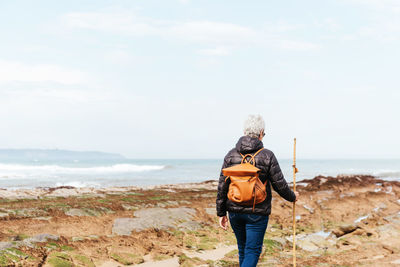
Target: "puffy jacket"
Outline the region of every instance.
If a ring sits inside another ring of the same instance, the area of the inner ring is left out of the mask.
[[[267,149],[264,149],[255,156],[255,166],[261,170],[259,177],[263,183],[267,180],[266,187],[267,197],[263,202],[256,204],[253,213],[252,206],[245,206],[232,202],[227,198],[227,194],[230,182],[229,178],[225,183],[225,177],[222,173],[222,169],[233,165],[240,164],[242,157],[240,154],[252,154],[264,147],[263,144],[258,138],[254,138],[247,136],[242,136],[237,142],[236,147],[229,151],[227,155],[225,156],[220,175],[216,202],[217,216],[225,216],[227,211],[242,213],[251,213],[263,215],[269,215],[271,212],[271,185],[276,192],[282,197],[288,201],[292,202],[296,199],[294,192],[289,187],[283,175],[277,160],[273,152]]]

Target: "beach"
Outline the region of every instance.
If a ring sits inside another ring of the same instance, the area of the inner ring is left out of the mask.
[[[233,225],[247,228],[246,234],[238,232],[242,265],[254,265],[264,241],[257,266],[291,267],[377,267],[400,266],[400,142],[397,116],[400,112],[400,82],[398,72],[400,57],[400,0],[304,1],[198,1],[186,0],[164,1],[35,1],[0,1],[0,17],[3,22],[0,58],[0,267],[112,267],[127,266],[150,267],[239,267],[237,239],[227,218],[222,217],[224,202],[217,193],[220,181],[241,177],[237,188],[230,186],[230,197],[239,205],[227,205],[233,213],[253,210],[255,215],[264,215],[271,207],[266,234],[262,236],[268,218],[252,215],[230,216]],[[260,180],[250,189],[246,184],[257,174],[264,185],[276,187],[264,193]],[[253,204],[245,210],[239,204]],[[226,168],[238,170],[228,175]],[[247,243],[243,252],[243,235]]]
[[[218,227],[215,206],[217,180],[209,180],[204,182],[161,185],[95,188],[64,186],[49,188],[21,189],[14,190],[0,189],[0,266],[120,266],[127,265],[150,266],[238,266],[236,241],[231,228],[226,231]],[[298,182],[297,188],[302,198],[296,203],[297,237],[297,266],[390,266],[400,264],[400,182],[383,180],[367,175],[344,175],[335,177],[320,176]],[[272,210],[261,256],[258,266],[292,266],[292,205],[273,193]]]

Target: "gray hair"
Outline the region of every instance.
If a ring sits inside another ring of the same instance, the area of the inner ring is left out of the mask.
[[[245,121],[244,124],[244,135],[246,135],[254,138],[258,138],[262,130],[265,130],[265,124],[264,120],[261,115],[249,115]]]

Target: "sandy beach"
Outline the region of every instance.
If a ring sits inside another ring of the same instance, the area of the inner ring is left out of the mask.
[[[127,265],[150,266],[238,266],[236,243],[232,230],[224,231],[217,227],[215,204],[217,181],[210,180],[205,182],[141,187],[84,188],[65,187],[10,190],[0,189],[0,266],[120,266]],[[301,194],[301,200],[297,202],[297,266],[400,266],[400,182],[384,181],[371,176],[353,176],[325,177],[321,176],[299,182],[298,190]],[[264,247],[258,266],[291,266],[292,258],[292,205],[273,193],[273,208],[264,242]]]

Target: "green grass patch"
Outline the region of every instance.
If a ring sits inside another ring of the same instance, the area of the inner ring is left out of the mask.
[[[120,199],[122,200],[120,201],[129,202],[144,202],[144,200],[132,198],[125,197]]]
[[[276,251],[277,249],[281,248],[281,244],[278,242],[274,240],[268,239],[264,239],[263,241],[263,245],[264,243],[266,253],[272,253]]]
[[[169,233],[178,238],[182,238],[184,236],[184,232],[174,229],[175,230],[169,231]]]
[[[22,258],[28,257],[29,255],[23,252],[16,248],[10,248],[6,249],[6,252],[9,252],[14,254]]]
[[[54,242],[50,242],[46,244],[45,247],[50,249],[55,250],[59,248],[60,247],[59,244],[58,244]]]
[[[183,240],[183,243],[185,247],[190,248],[194,248],[196,244],[196,241],[195,237],[191,236],[185,236]]]
[[[271,224],[271,228],[282,229],[282,225],[277,223],[273,223],[275,224]]]
[[[208,250],[215,249],[218,242],[219,242],[217,238],[211,238],[207,236],[204,236],[200,238],[199,243],[197,246],[197,250]]]
[[[141,256],[129,253],[112,253],[111,256],[111,258],[124,265],[129,265],[143,263],[144,261],[144,260]]]
[[[152,196],[147,198],[150,200],[158,200],[169,199],[169,196]]]
[[[70,261],[70,257],[66,253],[58,252],[53,252],[50,256],[47,262],[52,266],[55,267],[72,267],[75,265]]]
[[[72,251],[75,249],[73,247],[65,245],[62,245],[61,248],[61,250],[66,251]]]
[[[236,250],[233,250],[225,254],[224,257],[226,257],[230,258],[235,257],[235,259],[238,255],[238,249],[234,249]]]
[[[95,265],[89,257],[82,255],[74,255],[73,257],[75,261],[76,261],[80,264],[87,267],[96,267]]]
[[[17,234],[15,237],[15,240],[23,240],[30,237],[31,236],[25,235],[27,234],[19,233],[21,234]]]
[[[197,257],[191,258],[185,255],[186,254],[181,254],[180,256],[179,254],[178,260],[181,267],[193,267],[198,266],[204,263],[204,261]]]
[[[136,192],[128,192],[124,194],[127,195],[133,195],[140,196],[144,196],[144,193]]]
[[[98,199],[97,202],[102,203],[109,203],[114,201],[110,199],[109,199]]]
[[[14,262],[18,262],[21,258],[19,256],[12,253],[7,253],[6,251],[5,255],[7,258]]]
[[[219,260],[214,263],[214,266],[223,267],[239,267],[239,265],[237,261],[220,260]]]
[[[153,256],[153,260],[155,261],[159,261],[168,259],[172,257],[173,256],[162,254],[158,255]]]
[[[0,253],[0,266],[9,266],[12,262],[4,253]]]

